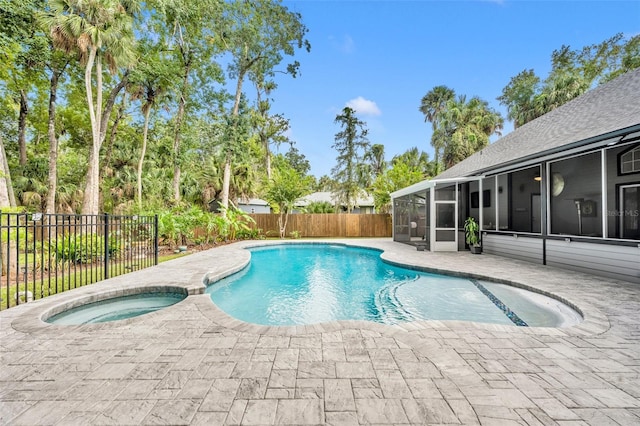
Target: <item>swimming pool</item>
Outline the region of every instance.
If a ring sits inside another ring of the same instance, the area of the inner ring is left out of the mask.
[[[421,320],[460,320],[511,325],[556,327],[574,324],[582,320],[579,314],[558,300],[525,290],[501,284],[411,270],[388,264],[382,261],[377,250],[330,244],[285,244],[251,249],[251,262],[243,270],[210,285],[206,290],[214,303],[231,316],[246,322],[268,325],[291,325],[314,324],[338,320],[364,320],[387,324]]]

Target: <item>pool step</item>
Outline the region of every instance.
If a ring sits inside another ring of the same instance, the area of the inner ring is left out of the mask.
[[[405,309],[397,297],[397,291],[400,286],[417,280],[419,276],[409,277],[402,281],[390,284],[379,289],[375,296],[375,310],[377,313],[377,318],[381,321],[387,324],[394,324],[411,321],[415,319],[413,315]]]

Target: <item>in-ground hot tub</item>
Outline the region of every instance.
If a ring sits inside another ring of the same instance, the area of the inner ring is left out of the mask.
[[[135,288],[117,292],[106,292],[73,301],[69,303],[59,305],[48,311],[41,318],[48,323],[62,325],[74,325],[100,323],[121,320],[139,316],[162,309],[175,304],[185,299],[188,294],[186,290],[178,287],[157,287],[153,288]]]

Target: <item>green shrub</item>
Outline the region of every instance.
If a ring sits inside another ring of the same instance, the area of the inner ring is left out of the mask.
[[[104,256],[104,237],[94,234],[79,236],[66,236],[57,240],[54,248],[55,256],[58,261],[77,263],[91,263],[101,260]],[[110,238],[109,243],[108,252],[110,257],[116,256],[120,251],[120,239],[116,238]]]
[[[299,239],[300,237],[300,232],[294,230],[289,233],[290,238],[295,239]]]

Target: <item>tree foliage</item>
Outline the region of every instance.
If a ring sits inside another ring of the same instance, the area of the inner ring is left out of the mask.
[[[490,136],[495,134],[499,135],[504,123],[502,116],[496,111],[491,108],[487,102],[477,97],[473,97],[469,100],[463,95],[455,97],[455,92],[445,86],[436,86],[423,97],[420,109],[425,115],[425,120],[431,122],[433,127],[432,144],[436,151],[436,171],[440,170],[437,162],[441,161],[437,157],[442,151],[442,162],[446,169],[461,161],[488,145]]]
[[[236,90],[231,115],[238,116],[243,84],[246,76],[250,75],[258,87],[265,84],[269,77],[273,76],[285,55],[294,56],[296,49],[304,48],[310,51],[310,43],[305,38],[308,30],[302,22],[300,14],[289,10],[277,1],[271,0],[258,0],[254,1],[242,1],[227,3],[228,7],[223,16],[224,28],[220,40],[230,54],[232,59],[229,65],[229,77],[236,79]],[[225,162],[221,202],[224,207],[228,205],[232,157],[233,151],[227,150]],[[300,65],[297,60],[286,65],[286,73],[296,77]]]
[[[267,185],[266,192],[266,199],[274,212],[279,214],[278,222],[279,226],[280,238],[284,238],[286,234],[286,230],[289,214],[293,208],[296,201],[302,197],[310,193],[311,183],[310,178],[302,176],[295,170],[289,167],[283,167],[275,170]]]
[[[346,206],[348,213],[355,207],[356,199],[363,191],[361,176],[358,171],[364,162],[364,155],[369,149],[370,144],[367,138],[368,130],[365,122],[357,118],[355,110],[346,106],[336,117],[334,122],[338,124],[341,129],[335,136],[335,140],[332,148],[337,150],[336,166],[331,170],[335,180],[334,193],[339,204]]]
[[[515,129],[543,115],[581,95],[598,84],[606,82],[628,71],[640,67],[640,34],[625,40],[624,36],[620,33],[600,43],[573,50],[567,44],[552,52],[551,59],[551,71],[544,81],[531,69],[524,70],[510,80],[497,100],[508,108],[507,118],[513,121]]]
[[[288,118],[274,110],[278,78],[300,75],[299,53],[310,48],[301,15],[288,9],[278,0],[223,2],[216,0],[30,0],[16,1],[0,0],[0,149],[0,204],[14,204],[33,210],[68,213],[107,211],[117,213],[161,211],[190,212],[193,205],[203,212],[227,191],[230,201],[243,197],[266,197],[270,169],[319,191],[332,191],[351,209],[359,194],[373,191],[379,210],[388,208],[388,193],[439,172],[443,163],[450,165],[486,145],[491,135],[499,132],[502,122],[483,100],[458,96],[445,85],[436,86],[422,98],[419,108],[433,128],[434,162],[415,147],[387,162],[382,144],[368,145],[366,124],[357,118],[354,111],[343,110],[335,119],[340,128],[333,145],[339,154],[331,176],[322,176],[318,180],[308,175],[312,167],[291,139]],[[640,37],[625,39],[618,35],[600,44],[576,50],[564,46],[552,54],[552,72],[544,80],[528,69],[513,79],[500,101],[509,102],[509,119],[523,123],[585,90],[640,65]],[[225,211],[231,222],[236,212],[231,207]],[[249,94],[243,88],[247,80],[253,84]],[[327,206],[316,206],[317,210],[328,211]]]

